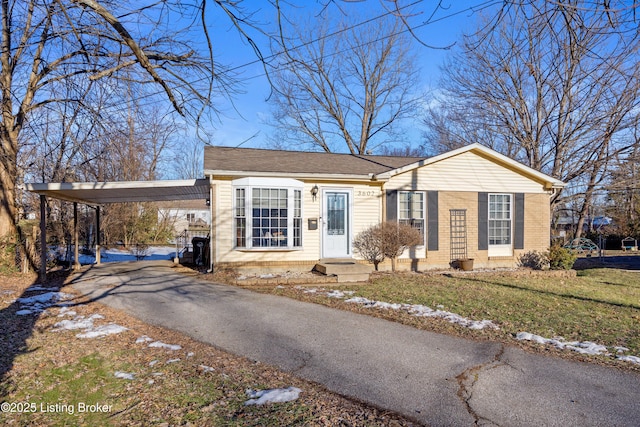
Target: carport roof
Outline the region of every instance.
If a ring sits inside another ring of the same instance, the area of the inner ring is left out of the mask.
[[[32,192],[49,197],[92,205],[98,205],[122,202],[140,202],[163,201],[208,199],[210,192],[209,179],[193,179],[189,180],[132,181],[106,182],[39,183],[30,183],[25,185],[26,189]]]

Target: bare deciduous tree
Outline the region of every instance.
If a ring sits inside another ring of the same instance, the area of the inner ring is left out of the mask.
[[[638,54],[639,36],[634,23],[628,20],[629,8],[618,2],[611,2],[607,9],[588,1],[553,2],[541,0],[510,5],[491,33],[465,39],[462,50],[445,66],[438,103],[426,118],[433,151],[473,142],[483,143],[511,157],[579,188],[581,199],[578,218],[578,236],[595,190],[602,184],[608,162],[615,154],[629,150],[632,143],[629,137],[639,100],[640,88]],[[560,194],[556,194],[553,203],[560,202]]]
[[[197,118],[209,106],[211,95],[222,89],[229,75],[214,62],[211,50],[202,54],[192,47],[192,30],[203,27],[205,2],[186,3],[179,0],[155,2],[76,0],[55,1],[35,0],[3,0],[1,6],[0,90],[2,99],[2,120],[0,124],[0,236],[5,238],[14,234],[16,225],[16,181],[19,174],[17,161],[20,150],[28,143],[23,132],[43,108],[55,104],[74,104],[88,111],[93,109],[95,82],[125,80],[137,87],[151,85],[157,88],[181,115]],[[59,88],[72,81],[78,87],[73,96]],[[231,12],[235,6],[230,2],[216,2],[216,6]],[[118,108],[117,90],[111,97],[111,108]],[[231,18],[237,24],[240,16],[231,14]],[[77,96],[85,90],[85,96]]]
[[[606,213],[613,219],[614,227],[614,231],[623,237],[630,236],[636,238],[640,237],[640,135],[635,135],[636,144],[631,152],[623,156],[619,156],[611,163],[608,174],[607,184],[605,188],[607,192],[608,205]]]
[[[280,42],[275,48],[284,60],[279,63],[272,75],[275,124],[284,136],[279,138],[285,144],[306,144],[312,148],[327,151],[347,151],[353,154],[362,154],[388,142],[389,135],[393,135],[394,126],[400,119],[412,116],[416,102],[415,94],[416,70],[410,51],[411,39],[402,32],[403,24],[397,16],[391,14],[365,25],[354,26],[352,21],[344,21],[330,30],[328,16],[324,14],[317,24],[308,24],[294,29],[291,37],[284,30]]]

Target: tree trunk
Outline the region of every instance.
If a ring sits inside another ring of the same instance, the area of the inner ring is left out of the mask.
[[[0,161],[0,239],[15,239],[16,231],[16,191],[17,159],[14,141],[5,135],[0,137],[2,159]]]

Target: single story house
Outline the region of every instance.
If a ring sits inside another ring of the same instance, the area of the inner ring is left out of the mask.
[[[449,267],[452,260],[474,258],[474,268],[514,267],[523,252],[547,250],[550,240],[550,197],[564,186],[563,182],[530,168],[479,144],[473,144],[434,157],[426,158],[342,154],[222,147],[206,147],[204,153],[204,172],[211,185],[211,257],[213,268],[249,269],[262,271],[277,270],[309,270],[321,260],[359,259],[352,246],[353,238],[364,230],[383,221],[396,221],[412,225],[422,233],[423,243],[405,252],[399,261],[398,268],[423,270]]]

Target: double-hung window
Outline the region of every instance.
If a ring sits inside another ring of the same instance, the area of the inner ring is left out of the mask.
[[[425,193],[418,191],[400,191],[398,199],[399,204],[398,215],[398,222],[408,225],[418,230],[422,236],[423,241],[424,243],[425,231]]]
[[[246,249],[281,249],[302,247],[302,197],[303,183],[290,179],[244,178],[233,181],[234,201],[234,210],[235,247]]]
[[[512,254],[512,194],[489,194],[488,230],[489,248],[490,255],[496,256]]]

